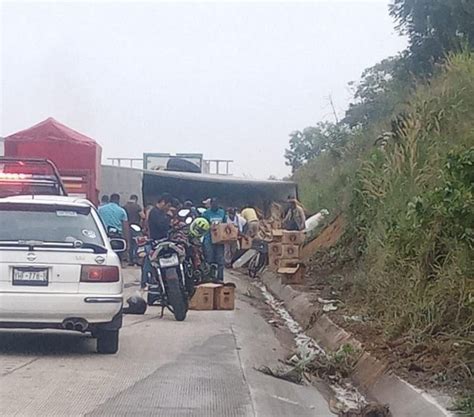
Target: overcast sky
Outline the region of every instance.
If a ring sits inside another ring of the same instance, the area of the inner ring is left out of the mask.
[[[0,136],[5,136],[51,116],[98,141],[103,146],[104,156],[141,157],[143,152],[202,152],[208,158],[234,159],[233,173],[263,178],[273,175],[280,177],[289,174],[283,156],[290,132],[332,117],[328,99],[330,94],[341,116],[351,97],[347,82],[358,79],[363,69],[403,49],[407,42],[395,33],[385,0],[345,1],[328,0],[309,3],[164,3],[158,2],[84,3],[2,3],[1,38],[1,103]]]

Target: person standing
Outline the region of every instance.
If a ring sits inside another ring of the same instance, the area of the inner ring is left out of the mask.
[[[110,196],[110,202],[98,208],[98,213],[108,232],[114,228],[121,237],[125,237],[128,233],[128,219],[126,211],[120,206],[120,198],[119,194],[115,193]]]
[[[133,266],[135,264],[136,244],[134,238],[137,234],[131,226],[133,225],[137,225],[139,226],[144,218],[144,213],[142,207],[138,203],[138,195],[132,194],[128,202],[123,207],[127,213],[128,221],[130,226],[129,231],[130,241],[128,242],[129,246],[129,250],[128,261],[130,266]]]
[[[102,195],[101,200],[99,207],[107,204],[111,201],[109,201],[109,196],[107,195]]]
[[[253,204],[248,204],[241,212],[241,216],[246,222],[244,233],[253,239],[258,235],[259,229],[259,219]]]
[[[151,240],[160,240],[168,237],[171,225],[171,216],[170,218],[169,213],[172,203],[172,198],[169,194],[165,193],[158,198],[156,205],[152,209],[149,214],[148,219],[148,226]]]
[[[171,226],[171,219],[168,213],[171,207],[172,201],[172,196],[166,193],[159,197],[154,207],[150,209],[147,215],[147,229],[149,236],[152,240],[160,240],[168,237]],[[141,282],[141,289],[145,288],[148,282],[153,270],[149,256],[145,256],[142,267]],[[151,250],[151,245],[147,245],[146,250],[147,254],[149,254]]]
[[[115,236],[118,237],[124,238],[128,243],[129,227],[128,219],[126,211],[120,206],[120,194],[115,193],[110,196],[110,202],[106,204],[99,207],[98,210],[99,215],[106,228],[107,232],[110,233],[113,231],[119,236]]]
[[[224,254],[224,244],[212,242],[211,232],[209,230],[204,237],[203,242],[203,247],[206,260],[209,264],[217,264],[217,280],[223,281],[224,277],[224,265],[225,261]],[[218,199],[214,197],[210,202],[210,208],[205,211],[202,216],[208,221],[210,225],[223,223],[227,223],[227,216],[224,209],[219,207]]]
[[[306,216],[303,208],[296,198],[291,198],[291,196],[288,200],[289,204],[289,208],[284,219],[283,224],[285,229],[291,231],[303,231],[305,228]]]

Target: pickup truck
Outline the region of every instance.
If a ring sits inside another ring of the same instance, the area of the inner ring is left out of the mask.
[[[66,196],[67,193],[58,171],[53,162],[47,159],[26,158],[0,157],[0,198],[5,197],[19,195],[51,195]]]

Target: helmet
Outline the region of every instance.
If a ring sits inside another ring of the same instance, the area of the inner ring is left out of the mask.
[[[191,223],[190,228],[190,232],[191,236],[199,238],[201,237],[208,232],[210,228],[210,224],[209,223],[206,219],[202,217],[198,217]]]

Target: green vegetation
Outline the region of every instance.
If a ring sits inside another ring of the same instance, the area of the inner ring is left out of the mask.
[[[472,39],[474,26],[462,13],[474,13],[469,1],[396,0],[390,9],[401,29],[410,35],[410,48],[398,57],[388,59],[365,71],[362,80],[356,87],[355,100],[339,124],[326,123],[292,134],[287,156],[288,164],[295,168],[294,178],[299,184],[303,204],[312,212],[327,208],[334,215],[342,212],[349,224],[340,249],[354,258],[354,272],[345,277],[347,305],[364,312],[383,330],[387,339],[409,340],[413,347],[430,344],[432,352],[445,353],[445,371],[440,378],[468,392],[473,389],[474,360],[472,356],[474,320],[474,56]],[[448,11],[452,18],[443,19]]]

